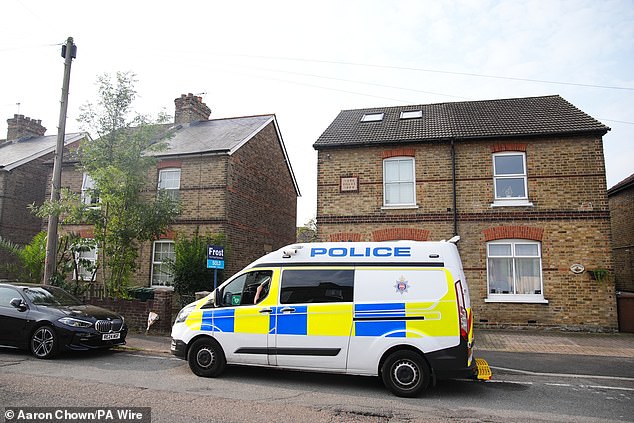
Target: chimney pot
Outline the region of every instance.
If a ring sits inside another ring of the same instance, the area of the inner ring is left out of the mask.
[[[23,137],[32,136],[45,136],[46,128],[41,125],[41,120],[35,120],[20,114],[14,114],[13,119],[7,119],[8,128],[7,131],[7,140],[15,140]]]
[[[186,94],[188,95],[182,94],[174,100],[175,106],[175,113],[174,124],[184,124],[204,120],[208,120],[211,113],[211,109],[206,104],[202,102],[202,98],[191,93]]]

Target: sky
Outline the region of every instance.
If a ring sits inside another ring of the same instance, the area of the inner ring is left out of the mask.
[[[0,118],[4,121],[17,113],[42,121],[49,135],[57,133],[64,65],[60,47],[72,36],[77,47],[77,57],[72,63],[66,132],[80,132],[79,107],[96,99],[98,75],[129,71],[136,74],[138,97],[134,105],[136,112],[155,116],[162,111],[174,115],[174,99],[185,93],[199,94],[212,110],[211,119],[275,113],[300,189],[297,224],[302,225],[316,215],[317,154],[312,145],[341,110],[364,108],[537,96],[557,94],[612,129],[603,139],[608,188],[634,173],[634,0],[423,0],[217,1],[111,0],[104,2],[65,0],[1,0],[0,5]],[[6,137],[6,129],[0,127],[0,139]]]

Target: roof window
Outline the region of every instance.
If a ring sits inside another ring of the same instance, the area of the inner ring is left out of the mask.
[[[422,110],[415,110],[411,111],[401,111],[400,116],[401,119],[408,119],[421,118],[422,116]]]
[[[382,113],[372,113],[364,114],[362,118],[361,117],[361,122],[372,122],[379,121],[383,120],[384,113],[380,112]]]

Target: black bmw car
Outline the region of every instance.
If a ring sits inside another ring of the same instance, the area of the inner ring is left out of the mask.
[[[105,349],[120,344],[124,344],[127,333],[127,327],[122,316],[102,308],[85,304],[64,290],[54,286],[16,283],[0,283],[0,346],[10,347],[30,350],[35,357],[44,359],[52,357],[58,352],[64,350],[84,350],[101,348]]]

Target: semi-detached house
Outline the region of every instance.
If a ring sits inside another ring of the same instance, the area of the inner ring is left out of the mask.
[[[297,199],[299,191],[276,118],[274,114],[218,119],[209,119],[211,111],[198,95],[187,94],[175,99],[175,122],[165,126],[167,149],[156,154],[157,166],[150,174],[150,185],[146,194],[157,195],[158,190],[164,190],[181,202],[181,213],[162,238],[140,245],[136,284],[149,287],[170,286],[172,277],[165,263],[174,258],[174,247],[177,237],[189,238],[198,230],[200,234],[224,234],[232,253],[225,261],[225,273],[230,275],[264,254],[295,241]],[[62,185],[82,195],[85,202],[94,201],[85,195],[92,186],[92,178],[77,171],[75,165],[69,162],[62,173]],[[77,232],[84,237],[92,237],[92,227],[85,225],[65,225],[63,230]],[[86,254],[95,258],[95,251]]]
[[[42,230],[42,220],[32,213],[29,206],[33,204],[40,206],[44,201],[47,188],[50,183],[49,173],[43,163],[53,158],[57,142],[57,135],[45,135],[46,131],[40,120],[32,119],[21,114],[15,114],[13,118],[8,119],[7,139],[0,141],[0,236],[4,239],[19,245],[27,245],[36,234]],[[13,278],[17,276],[8,272],[5,265],[17,263],[16,258],[0,248],[0,278]],[[67,133],[64,139],[64,146],[69,147],[77,146],[82,140],[88,139],[88,135],[84,133]]]
[[[476,325],[533,326],[615,330],[617,319],[613,278],[592,278],[598,269],[612,272],[610,228],[602,137],[610,129],[558,95],[538,97],[342,110],[313,145],[318,152],[317,223],[320,239],[326,241],[440,240],[460,236],[459,247],[470,289]]]

